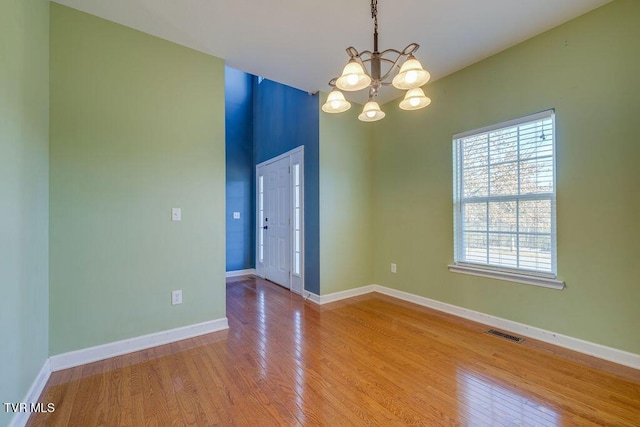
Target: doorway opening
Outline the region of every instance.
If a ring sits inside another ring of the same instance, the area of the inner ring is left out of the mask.
[[[257,275],[282,286],[298,294],[302,294],[304,289],[304,147],[300,146],[288,152],[259,164],[256,167],[256,271]]]

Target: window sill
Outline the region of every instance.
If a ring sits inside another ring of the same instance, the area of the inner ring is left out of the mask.
[[[449,271],[459,273],[508,281],[543,287],[558,290],[562,290],[565,286],[563,282],[553,278],[540,276],[536,276],[483,268],[469,265],[453,264],[455,265],[448,265]]]

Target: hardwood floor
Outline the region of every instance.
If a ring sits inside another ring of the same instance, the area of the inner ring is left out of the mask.
[[[227,311],[229,330],[53,373],[39,402],[55,403],[55,413],[32,415],[28,426],[180,426],[237,425],[241,426],[298,425],[346,426],[350,425],[503,426],[640,426],[640,372],[529,339],[519,344],[485,334],[485,326],[374,293],[319,307],[280,287],[260,279],[245,277],[227,281]]]

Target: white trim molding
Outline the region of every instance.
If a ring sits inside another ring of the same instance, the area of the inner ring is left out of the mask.
[[[342,300],[369,293],[374,292],[376,287],[375,285],[369,285],[344,291],[342,291],[324,295],[319,295],[309,292],[305,290],[303,294],[304,298],[309,300],[319,305],[327,304],[333,302]]]
[[[210,333],[228,329],[228,319],[226,317],[218,319],[163,331],[96,346],[78,350],[56,355],[50,357],[50,367],[53,372],[86,364],[125,354],[190,338]]]
[[[321,305],[342,300],[372,292],[376,292],[425,307],[517,334],[548,343],[584,354],[588,355],[640,370],[640,355],[598,344],[550,331],[491,315],[446,303],[379,285],[369,285],[349,290],[318,296],[320,295],[305,291],[304,297],[314,303]]]
[[[24,399],[21,402],[29,404],[30,403],[39,403],[39,399],[51,374],[50,361],[47,357],[41,369],[34,380]],[[31,414],[30,412],[26,411],[24,412],[16,412],[9,423],[7,427],[25,427]]]
[[[622,365],[636,369],[640,369],[640,355],[571,337],[495,316],[438,301],[382,286],[375,285],[375,291],[386,295],[470,320],[545,342]]]
[[[560,290],[564,289],[564,282],[551,277],[548,277],[522,274],[518,273],[472,266],[460,264],[447,265],[450,272],[467,274],[477,276],[531,285],[544,287],[552,289]]]
[[[256,275],[256,270],[255,268],[253,269],[248,269],[240,270],[228,271],[226,272],[226,276],[227,278],[231,277],[235,277],[249,275]]]

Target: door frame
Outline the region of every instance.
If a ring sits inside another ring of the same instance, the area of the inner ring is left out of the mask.
[[[305,289],[304,282],[305,239],[304,200],[304,146],[302,145],[285,153],[260,163],[256,165],[255,174],[255,198],[256,202],[255,207],[255,229],[256,233],[255,238],[255,256],[256,274],[260,277],[265,277],[265,265],[260,255],[260,235],[262,224],[260,224],[260,169],[272,163],[289,158],[290,201],[289,206],[290,223],[289,244],[289,264],[290,268],[289,277],[289,288],[293,293],[303,294]],[[295,248],[296,239],[295,230],[295,192],[299,190],[299,201],[300,219],[299,230],[300,234],[299,249],[300,258],[299,265],[299,271],[295,272],[295,257],[296,253]],[[299,184],[297,190],[294,180],[294,166],[298,165]]]

